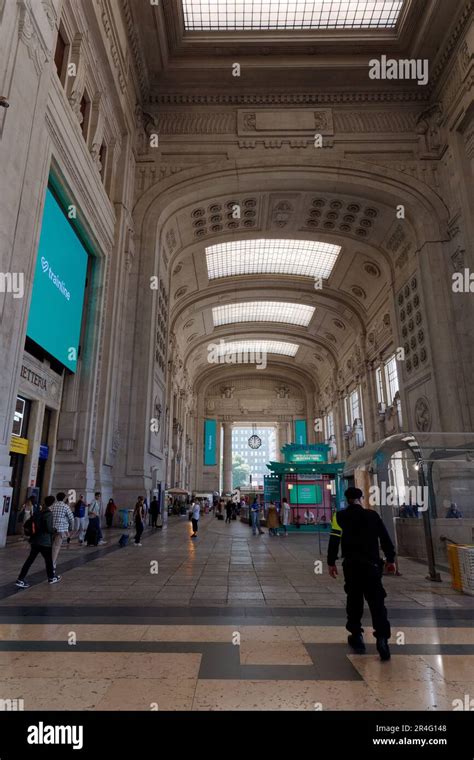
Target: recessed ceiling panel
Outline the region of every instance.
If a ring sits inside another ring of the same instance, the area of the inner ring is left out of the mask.
[[[395,28],[404,0],[274,0],[183,0],[185,27],[186,31],[234,31],[257,30],[308,30],[331,29],[386,29]]]
[[[327,279],[331,273],[341,249],[340,246],[316,241],[265,239],[244,240],[214,245],[206,248],[206,256],[209,280],[218,278],[249,274],[281,274],[296,275]]]
[[[215,351],[218,356],[244,355],[267,354],[273,354],[284,355],[294,357],[300,345],[282,341],[264,340],[253,340],[236,340],[226,341],[222,340],[219,344],[216,344]]]
[[[278,322],[307,327],[311,321],[315,308],[309,305],[285,302],[255,301],[222,305],[213,308],[213,319],[215,327],[232,323],[249,322]]]

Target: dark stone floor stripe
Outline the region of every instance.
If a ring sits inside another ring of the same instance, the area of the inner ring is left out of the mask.
[[[65,641],[14,641],[0,641],[0,652],[50,652],[74,654],[111,652],[118,653],[161,653],[184,654],[197,653],[202,654],[198,680],[262,680],[283,681],[287,680],[330,681],[363,681],[362,677],[347,656],[350,652],[346,644],[303,644],[312,660],[312,665],[273,665],[240,664],[240,648],[231,643],[217,642],[85,641],[80,641],[73,647]],[[392,653],[398,655],[445,654],[464,656],[474,655],[474,645],[436,644],[419,644],[421,645],[392,646]],[[376,654],[375,646],[370,644],[367,647],[367,654]]]
[[[312,660],[314,667],[318,674],[319,680],[364,680],[346,656],[341,656],[343,650],[347,654],[351,651],[346,645],[337,643],[312,644],[306,643],[305,647]]]
[[[204,607],[194,606],[190,607],[164,606],[149,607],[137,606],[110,606],[92,605],[76,607],[56,605],[32,605],[30,606],[0,606],[0,622],[11,623],[35,624],[49,622],[61,623],[96,624],[102,623],[117,624],[149,624],[172,625],[186,624],[199,625],[239,625],[340,626],[345,624],[345,610],[341,608],[250,607],[212,606]],[[442,627],[471,627],[473,622],[473,611],[458,608],[424,609],[389,609],[390,620],[394,626]],[[363,624],[370,630],[370,621],[366,613]]]

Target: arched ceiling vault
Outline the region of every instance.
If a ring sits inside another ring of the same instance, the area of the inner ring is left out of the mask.
[[[152,188],[144,194],[135,211],[142,250],[155,240],[155,266],[169,283],[170,325],[172,337],[183,359],[191,383],[199,376],[218,370],[207,362],[208,345],[215,341],[249,339],[285,340],[300,345],[296,357],[269,356],[269,366],[296,371],[317,379],[320,369],[324,373],[337,371],[339,359],[346,348],[365,335],[368,320],[383,307],[394,277],[395,262],[393,240],[401,235],[406,249],[411,254],[428,238],[437,234],[433,227],[434,209],[440,220],[440,235],[446,220],[446,210],[436,195],[412,177],[380,167],[352,162],[320,162],[313,166],[276,165],[267,159],[255,166],[249,161],[226,162],[219,167],[201,167],[200,172],[185,171],[160,184],[164,192]],[[341,246],[340,254],[328,279],[317,290],[311,278],[278,274],[242,275],[209,280],[206,263],[206,247],[235,240],[263,239],[314,240]],[[305,304],[316,308],[308,328],[279,323],[244,322],[214,327],[212,310],[215,305],[269,301]],[[406,207],[403,227],[395,215],[400,202]],[[231,212],[237,205],[240,216],[236,219]]]

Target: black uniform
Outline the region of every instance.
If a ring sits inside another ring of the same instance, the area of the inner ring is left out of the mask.
[[[347,629],[351,634],[358,635],[363,632],[361,625],[365,597],[371,613],[374,631],[374,636],[389,639],[391,632],[384,601],[386,594],[381,581],[384,563],[379,554],[379,541],[388,562],[393,564],[395,557],[395,548],[380,517],[375,511],[364,509],[360,504],[350,504],[347,508],[334,514],[328,549],[328,566],[336,565],[340,542],[343,561],[343,568],[345,583],[344,589],[347,595]]]

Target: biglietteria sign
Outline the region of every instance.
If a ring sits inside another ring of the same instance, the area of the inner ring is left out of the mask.
[[[306,445],[290,444],[283,447],[282,451],[284,455],[285,463],[327,463],[329,447],[327,444],[312,444]]]

